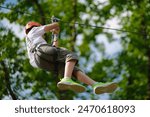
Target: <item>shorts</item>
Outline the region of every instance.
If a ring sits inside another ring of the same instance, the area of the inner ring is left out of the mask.
[[[42,44],[44,45],[41,45],[36,49],[35,54],[34,53],[36,63],[40,69],[41,68],[44,69],[48,71],[55,72],[56,68],[56,64],[57,64],[57,68],[58,74],[62,75],[63,77],[65,68],[65,63],[71,60],[76,60],[78,63],[78,56],[74,53],[64,48],[59,48],[53,47],[47,44]],[[75,65],[73,72],[78,71],[82,71],[76,66]]]

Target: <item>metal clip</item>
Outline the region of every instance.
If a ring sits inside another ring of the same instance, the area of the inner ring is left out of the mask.
[[[52,24],[54,22],[59,22],[60,20],[61,19],[54,17],[56,16],[52,16],[51,20]]]

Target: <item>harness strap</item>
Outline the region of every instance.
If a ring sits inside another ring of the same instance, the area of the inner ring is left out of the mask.
[[[37,50],[38,46],[39,48],[41,44],[42,46],[41,42],[38,43],[34,45],[34,46],[30,48],[30,52],[33,53]]]
[[[58,49],[54,46],[52,46],[56,48],[56,56],[53,57],[54,61],[53,59],[54,63],[54,78],[58,78],[58,70],[59,62],[57,61],[58,53]]]

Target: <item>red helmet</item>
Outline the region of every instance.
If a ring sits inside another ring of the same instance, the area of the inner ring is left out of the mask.
[[[27,23],[25,27],[25,31],[26,30],[34,26],[41,26],[41,24],[37,22],[36,22],[31,21]]]

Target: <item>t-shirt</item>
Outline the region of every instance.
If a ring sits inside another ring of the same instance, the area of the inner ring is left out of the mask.
[[[32,54],[31,49],[31,48],[38,44],[46,44],[47,43],[42,36],[43,36],[45,32],[44,29],[45,26],[41,26],[39,27],[33,27],[30,31],[26,36],[26,42],[28,55],[30,62],[30,64],[34,67],[38,67],[35,61],[34,54],[36,53],[33,52]]]

